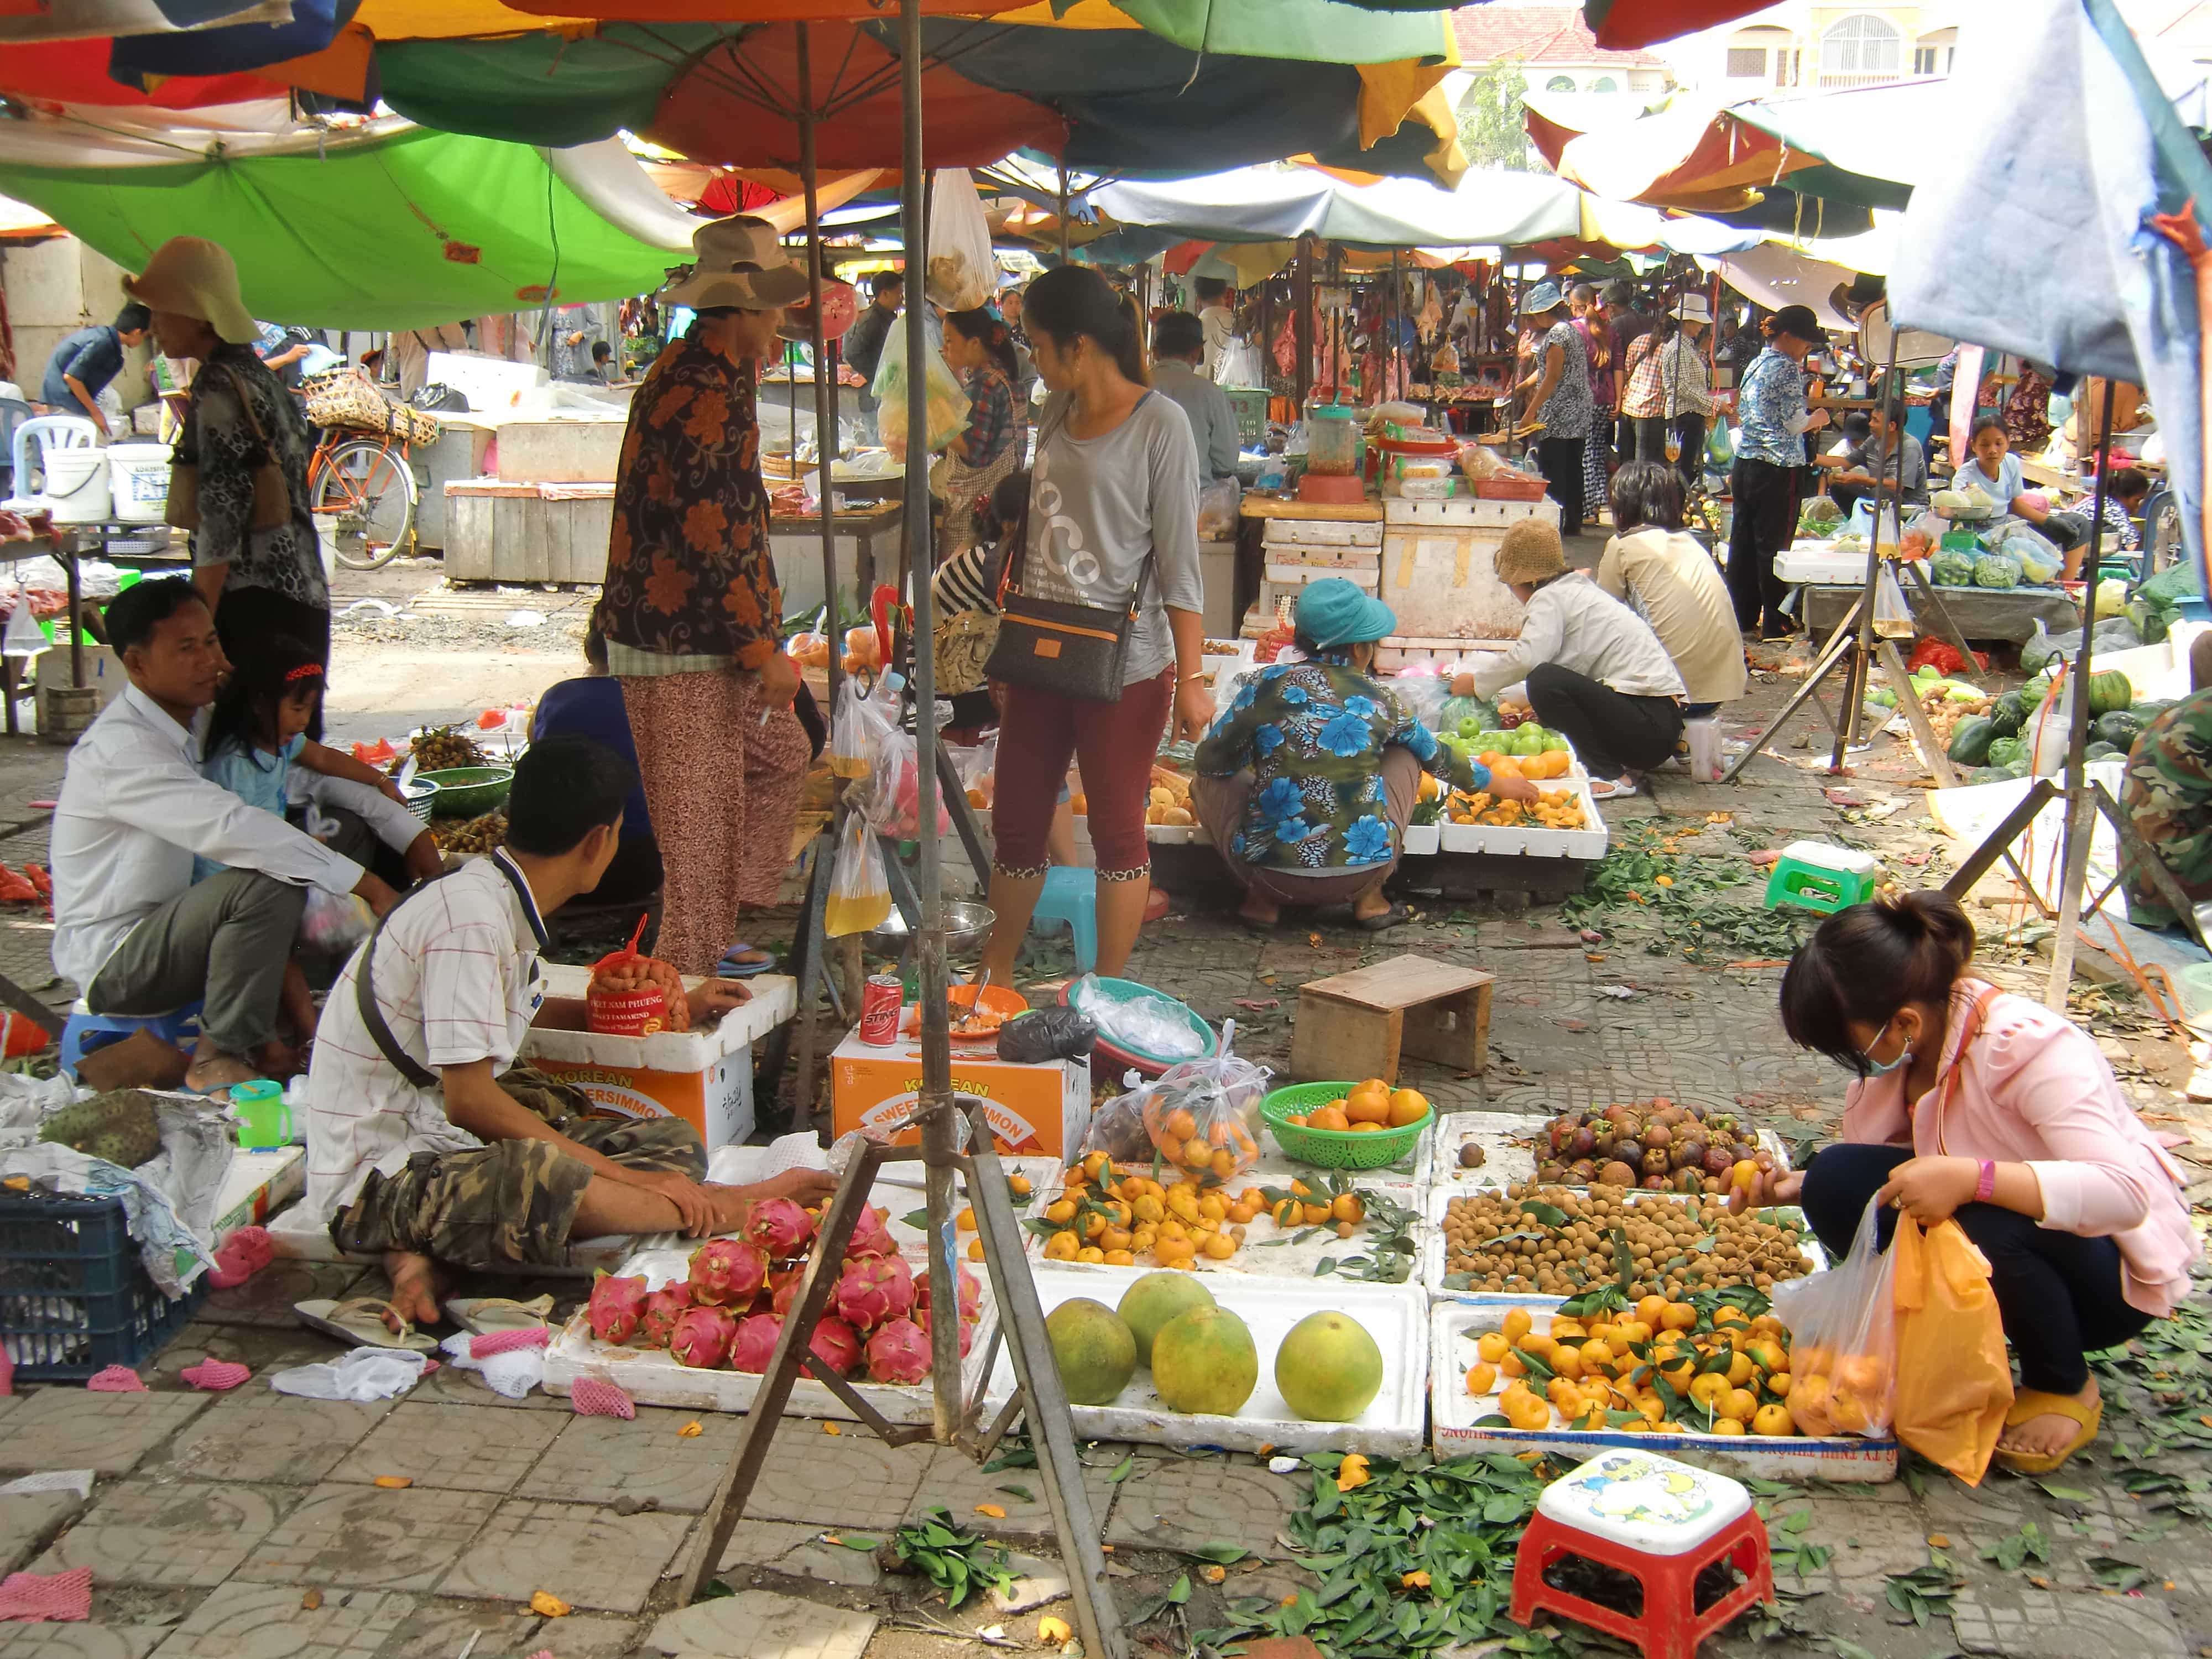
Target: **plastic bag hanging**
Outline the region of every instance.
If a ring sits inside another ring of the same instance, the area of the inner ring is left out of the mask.
[[[1881,564],[1877,575],[1875,598],[1874,631],[1881,638],[1896,640],[1911,639],[1915,632],[1915,622],[1893,562],[1886,559]]]
[[[871,390],[878,402],[879,434],[884,447],[896,460],[906,461],[908,452],[907,329],[901,323],[890,328]],[[926,453],[942,449],[966,428],[972,401],[938,350],[927,350],[923,368],[927,383],[926,426],[921,449]]]
[[[884,920],[891,910],[891,899],[882,856],[866,818],[860,812],[849,812],[840,833],[825,912],[825,936],[835,938],[870,931]]]
[[[995,298],[998,271],[987,216],[969,172],[962,168],[941,168],[935,172],[931,189],[927,234],[928,257],[924,289],[927,301],[950,312],[984,307]]]
[[[874,771],[881,743],[895,727],[890,704],[870,695],[855,677],[842,679],[828,750],[832,775],[850,780],[866,778]]]
[[[1897,1371],[1897,1334],[1892,1299],[1893,1256],[1879,1246],[1880,1206],[1869,1200],[1844,1261],[1825,1272],[1773,1288],[1774,1310],[1790,1330],[1790,1352],[1794,1380],[1786,1404],[1799,1428],[1808,1436],[1824,1437],[1843,1432],[1881,1436],[1892,1422]]]
[[[1973,1486],[1986,1471],[2014,1398],[2002,1318],[1989,1279],[1988,1261],[1954,1220],[1946,1219],[1923,1232],[1911,1215],[1899,1214],[1893,1245],[1897,1366],[1894,1425],[1899,1440]]]

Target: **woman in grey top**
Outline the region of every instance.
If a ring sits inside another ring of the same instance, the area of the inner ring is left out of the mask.
[[[1097,972],[1121,975],[1150,895],[1145,819],[1152,760],[1172,711],[1177,736],[1202,737],[1214,710],[1201,680],[1202,603],[1196,525],[1199,488],[1194,441],[1182,408],[1149,390],[1138,316],[1095,270],[1069,266],[1045,273],[1027,289],[1024,318],[1038,373],[1050,393],[1040,426],[1018,586],[1029,596],[1118,610],[1136,600],[1119,700],[1096,702],[1010,685],[1005,689],[994,816],[996,851],[989,900],[996,919],[983,961],[996,981],[1007,983],[1048,868],[1047,834],[1071,758],[1079,760],[1097,864]]]

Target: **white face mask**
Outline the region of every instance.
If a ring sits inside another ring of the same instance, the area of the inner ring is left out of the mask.
[[[1890,1027],[1886,1024],[1881,1032],[1866,1049],[1860,1051],[1859,1058],[1867,1068],[1869,1077],[1886,1076],[1904,1066],[1913,1057],[1909,1041],[1895,1059],[1881,1062],[1872,1058],[1871,1050],[1885,1040]]]

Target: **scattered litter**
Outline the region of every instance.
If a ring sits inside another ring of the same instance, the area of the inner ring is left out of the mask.
[[[1865,808],[1869,803],[1866,798],[1855,790],[1839,787],[1830,787],[1824,791],[1824,797],[1830,805],[1840,808]]]
[[[1275,1010],[1281,1006],[1279,999],[1270,998],[1263,1000],[1232,999],[1235,1007],[1251,1012],[1260,1012]]]
[[[1063,1620],[1055,1616],[1046,1615],[1039,1620],[1036,1634],[1040,1645],[1064,1643],[1073,1636],[1072,1627]]]
[[[426,1372],[426,1356],[409,1351],[363,1347],[352,1350],[335,1362],[306,1364],[274,1373],[268,1380],[272,1389],[301,1397],[362,1403],[394,1397],[410,1391]]]
[[[530,1600],[531,1609],[543,1617],[557,1618],[565,1617],[572,1612],[571,1605],[550,1593],[542,1589],[534,1592]]]
[[[274,1261],[274,1250],[266,1230],[256,1224],[234,1229],[215,1252],[215,1267],[207,1276],[210,1285],[216,1289],[230,1289],[244,1282]]]
[[[74,1622],[88,1620],[92,1592],[92,1569],[84,1567],[58,1574],[42,1575],[18,1571],[9,1575],[0,1584],[0,1620],[27,1622],[60,1621]]]
[[[356,601],[337,614],[338,618],[342,619],[365,613],[389,619],[395,618],[402,614],[403,607],[383,599],[373,598],[365,598]]]
[[[1596,994],[1621,1000],[1629,1000],[1643,994],[1638,988],[1626,985],[1607,985],[1596,988]]]
[[[613,1417],[630,1421],[635,1418],[635,1408],[631,1396],[617,1384],[596,1377],[582,1376],[574,1381],[570,1393],[572,1408],[577,1414]]]
[[[541,1324],[472,1334],[469,1342],[470,1358],[481,1359],[530,1348],[544,1349],[548,1345],[551,1333],[548,1328]]]
[[[94,1480],[94,1472],[88,1469],[40,1472],[21,1477],[0,1486],[0,1496],[57,1492],[72,1492],[81,1499],[89,1499]]]
[[[505,620],[507,628],[520,629],[538,628],[544,625],[547,620],[544,613],[526,609],[508,613]]]
[[[824,1433],[833,1437],[842,1435],[842,1428],[837,1423],[825,1421],[823,1425]]]
[[[457,1369],[480,1372],[487,1386],[506,1398],[522,1399],[544,1382],[546,1328],[538,1327],[524,1331],[498,1332],[478,1336],[464,1331],[446,1338],[442,1348]],[[480,1358],[471,1350],[475,1343],[494,1343],[503,1338],[529,1337],[534,1333],[538,1340],[520,1346],[503,1343],[501,1350]]]
[[[143,1382],[133,1370],[119,1364],[111,1364],[88,1380],[85,1385],[88,1390],[106,1393],[145,1392],[146,1389]]]
[[[701,1437],[703,1433],[703,1425],[699,1420],[695,1419],[686,1423],[677,1431],[678,1437],[693,1438]]]
[[[380,1475],[374,1478],[373,1484],[377,1487],[392,1490],[403,1490],[412,1486],[413,1481],[412,1477],[399,1475]]]
[[[302,1595],[301,1605],[303,1610],[313,1612],[319,1609],[323,1602],[322,1594],[319,1589],[311,1588]]]
[[[184,1369],[179,1374],[181,1378],[195,1389],[209,1392],[223,1392],[237,1388],[251,1377],[251,1369],[246,1364],[209,1358],[194,1366]]]

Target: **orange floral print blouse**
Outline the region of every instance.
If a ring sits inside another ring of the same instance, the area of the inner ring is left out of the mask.
[[[768,496],[760,470],[754,369],[688,336],[662,351],[634,398],[618,469],[607,571],[599,614],[609,642],[671,656],[726,655],[744,669],[758,669],[781,645],[781,593],[769,547]]]

